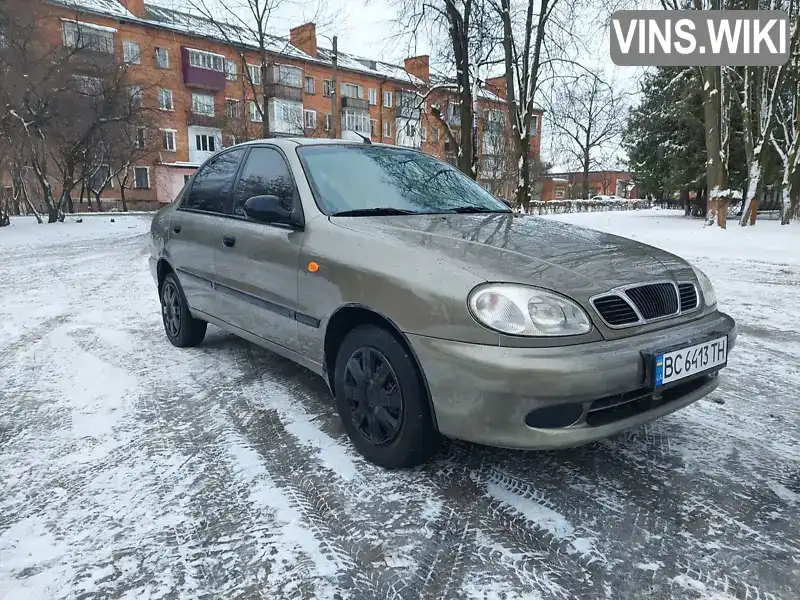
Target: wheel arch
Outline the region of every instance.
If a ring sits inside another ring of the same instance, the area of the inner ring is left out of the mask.
[[[157,276],[157,284],[159,292],[160,293],[163,282],[165,278],[168,273],[175,273],[174,269],[167,259],[163,257],[158,259],[157,264],[156,270]]]
[[[331,315],[326,324],[324,337],[323,376],[333,394],[335,387],[335,365],[337,352],[346,335],[355,328],[362,325],[373,325],[385,329],[397,339],[408,352],[414,362],[422,382],[434,428],[438,430],[438,425],[427,378],[418,356],[409,340],[396,324],[388,317],[364,305],[356,303],[351,303],[340,307]]]

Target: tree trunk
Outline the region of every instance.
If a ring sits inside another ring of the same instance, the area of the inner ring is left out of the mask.
[[[791,197],[792,193],[792,188],[791,184],[785,176],[781,191],[781,225],[788,225],[793,218]]]
[[[690,216],[691,212],[691,204],[689,194],[689,188],[685,187],[681,189],[680,195],[681,201],[684,207],[684,216]]]
[[[124,212],[128,212],[125,195],[125,189],[124,185],[122,185],[120,191],[120,196],[121,200],[122,208]]]
[[[712,224],[715,216],[720,227],[725,227],[725,217],[727,210],[728,191],[727,172],[721,156],[719,83],[720,67],[704,66],[701,70],[704,82],[703,89],[704,126],[707,160],[707,183],[708,195],[706,224]]]
[[[584,155],[583,159],[582,172],[582,199],[588,199],[590,194],[589,187],[589,177],[590,159],[588,151]]]
[[[101,195],[102,191],[98,192],[92,192],[94,193],[95,201],[97,208],[97,212],[102,212]]]

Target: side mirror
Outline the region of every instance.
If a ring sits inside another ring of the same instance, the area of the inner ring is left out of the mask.
[[[244,205],[244,212],[247,217],[256,221],[267,223],[280,223],[294,226],[298,225],[295,221],[292,210],[286,207],[279,197],[274,195],[259,195],[248,198]]]

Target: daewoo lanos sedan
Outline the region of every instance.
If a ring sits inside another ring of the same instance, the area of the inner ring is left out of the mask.
[[[177,199],[153,217],[150,265],[158,286],[167,338],[178,347],[200,345],[209,322],[291,359],[326,378],[352,444],[371,461],[388,468],[410,467],[428,459],[441,435],[491,445],[518,448],[554,448],[578,445],[634,427],[689,405],[713,391],[737,336],[733,319],[717,310],[714,288],[704,274],[676,256],[638,242],[553,221],[518,215],[449,165],[415,150],[373,144],[307,139],[255,141],[221,151],[201,166]]]

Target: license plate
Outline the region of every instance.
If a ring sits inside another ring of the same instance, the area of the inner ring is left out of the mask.
[[[727,337],[721,337],[703,343],[664,353],[655,355],[655,387],[680,380],[727,363]]]

